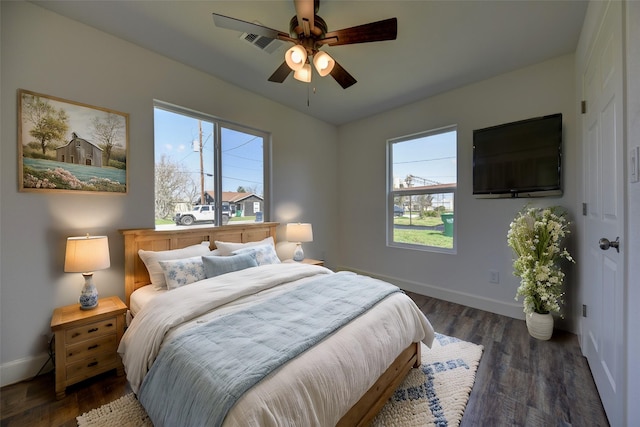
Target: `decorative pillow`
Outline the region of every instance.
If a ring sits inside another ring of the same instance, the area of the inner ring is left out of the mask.
[[[267,244],[262,245],[258,245],[244,248],[236,250],[232,252],[234,255],[254,252],[258,265],[272,264],[276,264],[281,262],[276,253],[274,246]]]
[[[242,243],[215,241],[216,248],[220,251],[220,255],[227,256],[232,255],[233,251],[253,246],[268,244],[275,247],[274,238],[270,236],[260,241],[243,243]]]
[[[201,256],[204,266],[205,274],[207,278],[215,277],[224,274],[245,269],[248,268],[257,266],[258,264],[254,253],[247,253],[246,254],[242,254],[230,256]]]
[[[183,259],[160,261],[158,262],[163,271],[168,289],[171,290],[206,278],[203,261],[201,256],[197,256]]]
[[[198,245],[194,245],[179,249],[163,251],[150,251],[140,250],[137,252],[147,268],[151,281],[155,289],[163,289],[167,288],[164,273],[158,262],[161,260],[169,260],[182,259],[196,256],[200,256],[210,254],[209,243],[205,241]]]

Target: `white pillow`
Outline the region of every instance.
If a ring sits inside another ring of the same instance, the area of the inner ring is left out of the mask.
[[[275,247],[269,244],[261,244],[240,249],[233,251],[233,254],[254,253],[257,261],[258,265],[276,264],[281,262],[276,253]]]
[[[233,251],[253,246],[268,244],[275,247],[274,238],[270,236],[260,241],[243,243],[242,243],[215,241],[216,248],[220,251],[220,255],[225,256],[232,255]]]
[[[209,242],[205,241],[198,245],[194,245],[179,249],[163,251],[146,251],[141,249],[137,252],[147,268],[152,285],[157,289],[165,289],[167,286],[163,270],[157,261],[164,260],[169,260],[182,259],[197,256],[207,255],[211,252],[209,248]]]
[[[206,278],[204,266],[201,256],[197,256],[183,259],[158,261],[159,264],[163,271],[168,289],[171,290]]]

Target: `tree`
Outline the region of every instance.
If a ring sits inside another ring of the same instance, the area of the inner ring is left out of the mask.
[[[103,149],[103,165],[108,166],[112,155],[112,150],[116,147],[121,146],[120,141],[125,139],[124,132],[124,123],[118,115],[109,113],[103,121],[97,116],[92,119],[93,131],[93,135],[97,142],[99,147]]]
[[[417,195],[413,200],[415,205],[417,205],[420,213],[420,217],[422,217],[426,214],[428,207],[432,206],[433,198],[434,197],[430,194],[426,194],[422,195]]]
[[[46,150],[50,143],[54,141],[59,141],[64,142],[65,135],[68,130],[68,114],[62,109],[57,109],[49,104],[47,100],[43,101],[38,96],[25,95],[25,103],[22,112],[24,119],[32,124],[33,128],[28,133],[38,141],[42,150],[42,154],[46,155]]]
[[[238,186],[237,190],[236,191],[236,192],[241,193],[245,193],[247,192],[243,186]]]
[[[181,164],[172,162],[164,156],[162,156],[159,163],[155,164],[155,217],[158,219],[166,219],[172,217],[177,203],[190,202],[198,192],[197,187],[191,178],[189,173]]]

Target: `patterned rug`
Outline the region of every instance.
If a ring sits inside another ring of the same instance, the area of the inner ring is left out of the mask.
[[[482,346],[437,333],[431,350],[422,344],[422,366],[411,370],[405,379],[372,423],[376,427],[396,427],[459,426],[475,379],[475,375],[483,350]],[[153,427],[146,413],[133,394],[131,393],[115,401],[77,417],[78,427]]]

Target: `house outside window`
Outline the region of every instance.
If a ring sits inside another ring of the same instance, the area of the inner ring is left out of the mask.
[[[455,253],[455,198],[457,183],[457,130],[455,126],[447,127],[388,140],[388,171],[387,246],[451,253]]]
[[[270,138],[268,133],[225,121],[205,114],[161,102],[154,101],[155,186],[155,226],[169,227],[204,224],[208,225],[244,223],[268,220],[268,198]]]

